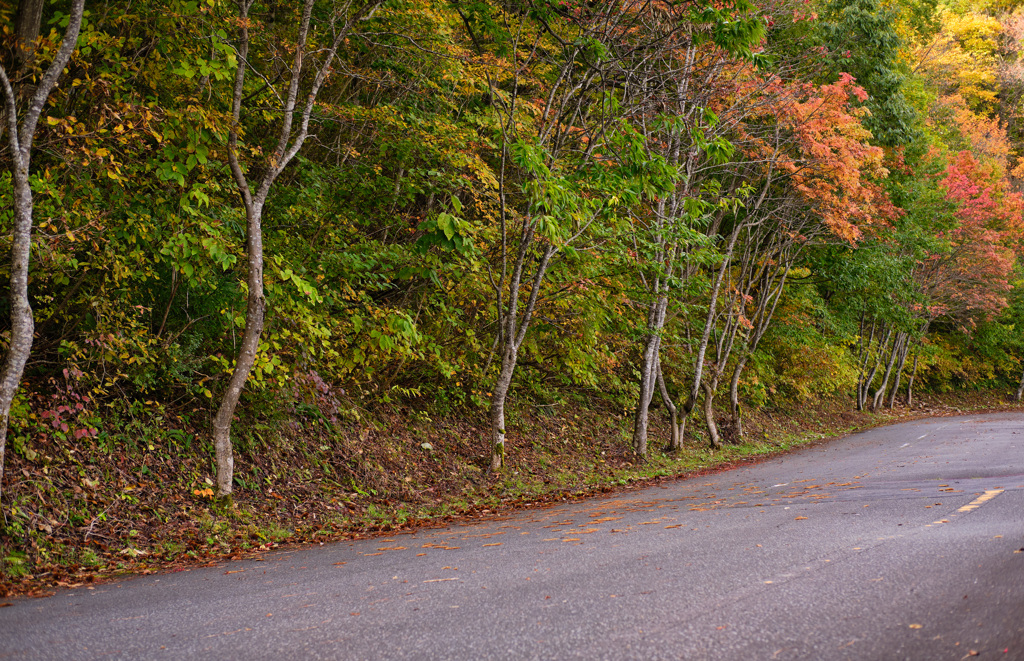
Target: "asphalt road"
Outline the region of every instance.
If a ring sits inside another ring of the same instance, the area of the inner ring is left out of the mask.
[[[904,423],[850,436],[755,465],[647,489],[458,526],[272,554],[264,558],[65,591],[47,599],[19,599],[0,611],[0,659],[107,659],[669,659],[1024,659],[1024,414],[991,414]]]

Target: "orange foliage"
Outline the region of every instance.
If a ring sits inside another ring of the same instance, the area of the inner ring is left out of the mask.
[[[780,162],[779,166],[789,174],[791,185],[807,204],[814,208],[824,224],[836,236],[853,244],[861,237],[864,228],[874,223],[890,221],[899,213],[875,181],[889,174],[882,164],[883,149],[868,144],[872,134],[861,124],[861,118],[869,111],[853,106],[854,100],[865,101],[867,93],[856,84],[852,76],[843,73],[835,83],[818,86],[803,83],[782,98],[786,100],[777,110],[778,118],[794,136],[796,153]]]

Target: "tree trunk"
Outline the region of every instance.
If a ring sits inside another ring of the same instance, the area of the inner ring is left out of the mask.
[[[230,431],[236,407],[245,384],[250,374],[258,352],[259,342],[264,325],[266,305],[263,286],[263,250],[261,224],[262,207],[257,205],[248,216],[248,270],[247,281],[248,289],[246,322],[235,366],[213,423],[213,437],[216,455],[218,496],[229,505],[233,488],[233,453]]]
[[[749,354],[744,354],[738,361],[735,367],[730,383],[730,402],[732,422],[738,439],[742,439],[744,434],[743,430],[742,415],[742,409],[739,401],[738,392],[738,384],[740,380],[742,372],[749,358]]]
[[[649,336],[645,348],[641,369],[640,388],[639,400],[634,418],[633,449],[639,456],[646,457],[648,444],[647,433],[650,403],[653,397],[656,378],[656,367],[654,363],[657,353],[658,336]]]
[[[14,53],[15,57],[15,65],[18,70],[24,67],[31,61],[35,51],[36,43],[39,37],[45,0],[20,0],[14,20],[14,27],[16,38]]]
[[[742,227],[742,223],[738,223],[731,233],[727,248],[722,257],[722,262],[714,278],[710,294],[709,306],[701,339],[699,344],[695,361],[693,381],[689,396],[682,407],[685,418],[693,410],[701,386],[707,349],[715,322],[718,300],[725,277]]]
[[[908,336],[901,349],[899,363],[895,373],[895,379],[887,407],[891,410],[894,406],[896,397],[898,392],[903,371],[910,347],[910,341]]]
[[[671,420],[671,435],[670,440],[665,450],[669,452],[679,451],[682,447],[685,418],[680,423],[679,416],[679,410],[668,393],[666,384],[663,376],[660,359],[657,366],[657,383],[664,403],[666,407],[670,412]]]
[[[882,363],[884,352],[892,333],[891,326],[877,344],[875,362],[871,370],[867,373],[859,387],[858,398],[858,410],[864,410],[868,397],[870,391],[870,387]]]
[[[881,406],[888,388],[888,383],[895,363],[902,346],[902,342],[906,339],[906,334],[902,333],[897,333],[892,347],[890,351],[890,355],[883,378],[882,382],[874,394],[871,409],[873,413]]]
[[[28,278],[31,244],[33,203],[27,168],[16,166],[14,193],[15,221],[13,236],[10,289],[11,307],[11,340],[7,356],[0,374],[0,486],[2,482],[6,440],[12,402],[21,380],[24,368],[31,351],[34,329],[34,319],[28,296]]]
[[[916,350],[915,352],[912,373],[908,381],[907,398],[907,406],[908,410],[912,408],[913,404],[913,386],[918,366],[918,362],[919,356]]]
[[[704,415],[709,434],[709,443],[714,448],[721,448],[723,445],[714,416],[713,403],[716,384],[710,384],[705,381],[702,385],[705,397],[704,402]]]
[[[1019,385],[1016,391],[1014,398],[1014,402],[1020,402],[1024,393],[1024,374],[1023,374]]]
[[[646,457],[648,442],[647,436],[649,413],[649,407],[654,395],[660,361],[660,350],[661,332],[663,328],[667,306],[667,297],[659,296],[652,302],[648,320],[648,334],[642,358],[639,401],[634,420],[633,449],[638,455]]]
[[[500,471],[504,467],[505,447],[505,414],[504,409],[507,396],[514,372],[517,360],[516,352],[511,349],[503,354],[501,370],[492,392],[490,417],[491,421],[492,441],[492,450],[490,468],[492,472]]]
[[[7,433],[10,425],[10,410],[16,392],[20,384],[33,342],[34,320],[28,294],[28,282],[33,224],[33,199],[29,177],[32,151],[36,127],[46,101],[74,50],[83,18],[84,0],[74,0],[70,10],[68,27],[53,61],[39,80],[20,121],[17,113],[18,92],[12,84],[5,68],[0,64],[0,85],[2,89],[5,126],[12,164],[13,184],[14,223],[12,233],[10,289],[11,311],[11,337],[8,351],[0,371],[0,492],[1,496]]]
[[[324,59],[308,68],[305,59],[312,54],[307,50],[314,0],[305,0],[290,66],[287,92],[280,99],[281,124],[274,149],[267,156],[258,186],[253,190],[240,160],[238,144],[242,110],[246,100],[243,95],[250,43],[249,12],[255,0],[238,0],[238,58],[241,64],[236,68],[232,104],[232,117],[227,150],[230,169],[246,211],[247,227],[247,312],[242,341],[232,374],[213,423],[213,439],[216,453],[218,497],[222,504],[230,505],[233,488],[233,453],[230,431],[235,409],[257,356],[266,313],[263,271],[262,213],[273,183],[299,152],[309,134],[309,125],[318,95],[332,69],[332,63],[340,46],[348,36],[353,26],[376,11],[382,0],[369,0],[363,3],[339,25],[341,14],[329,18],[330,40],[316,52]],[[300,86],[309,83],[300,105]],[[311,81],[303,74],[311,69],[317,71]]]

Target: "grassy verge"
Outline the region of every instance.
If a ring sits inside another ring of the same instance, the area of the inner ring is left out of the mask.
[[[698,432],[679,453],[667,454],[655,448],[645,460],[626,452],[628,421],[621,413],[594,407],[527,407],[511,415],[506,471],[498,475],[487,475],[486,427],[464,418],[394,413],[337,426],[314,420],[266,427],[250,425],[238,440],[236,503],[232,509],[219,509],[213,501],[213,451],[187,423],[159,409],[127,416],[111,413],[101,433],[59,443],[38,438],[8,455],[0,539],[0,594],[39,594],[58,586],[74,586],[127,573],[147,573],[245,556],[288,544],[304,544],[364,536],[410,527],[434,525],[469,516],[487,516],[518,507],[573,499],[768,457],[807,443],[904,418],[1010,408],[1003,394],[928,396],[913,410],[899,409],[876,414],[850,411],[847,401],[756,413],[749,418],[745,443],[709,450]],[[655,421],[651,435],[653,444],[668,436],[663,422]]]

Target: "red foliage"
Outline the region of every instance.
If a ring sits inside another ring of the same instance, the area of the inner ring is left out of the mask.
[[[1024,202],[1020,193],[1008,190],[1006,181],[995,168],[982,166],[971,152],[963,151],[953,157],[947,165],[941,184],[946,192],[946,200],[955,204],[957,225],[938,236],[948,242],[949,252],[929,255],[923,264],[920,274],[933,302],[929,310],[931,317],[950,316],[965,324],[973,324],[976,317],[986,318],[998,313],[1008,305],[1006,294],[1012,287],[1010,281],[1021,242]]]
[[[798,155],[780,164],[790,175],[793,187],[806,203],[816,209],[824,224],[835,236],[852,243],[859,239],[865,227],[877,222],[892,221],[900,213],[875,181],[888,175],[882,164],[883,150],[868,143],[872,134],[861,124],[861,117],[868,111],[854,106],[854,100],[864,101],[868,96],[850,75],[843,73],[835,83],[817,87],[805,83],[785,96],[788,100],[778,111],[778,116],[795,136]]]

